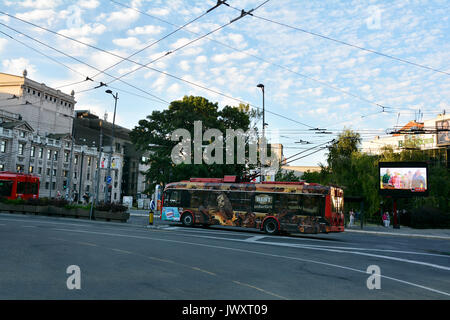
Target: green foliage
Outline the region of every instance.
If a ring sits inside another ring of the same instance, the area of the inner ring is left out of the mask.
[[[180,141],[171,141],[171,133],[177,129],[185,129],[189,131],[192,139],[194,139],[194,121],[202,121],[203,133],[208,129],[214,128],[220,130],[225,137],[226,129],[241,129],[246,132],[249,128],[250,118],[256,115],[249,110],[249,106],[242,104],[238,107],[226,106],[220,110],[217,103],[213,103],[202,97],[186,96],[181,100],[171,102],[168,108],[162,111],[154,111],[144,119],[140,120],[138,124],[130,134],[130,138],[139,150],[148,151],[149,155],[146,164],[150,165],[150,169],[146,173],[146,177],[149,182],[148,192],[153,192],[155,185],[161,183],[166,184],[170,182],[184,180],[193,177],[222,177],[226,175],[232,175],[243,176],[249,169],[245,164],[225,165],[214,164],[210,165],[202,164],[193,165],[183,164],[176,165],[172,163],[171,156],[172,149]],[[192,152],[191,163],[194,163],[194,149],[192,145]],[[223,153],[225,164],[225,151]]]
[[[289,170],[285,171],[284,171],[281,169],[276,173],[275,177],[275,181],[295,182],[297,182],[301,181],[301,179],[297,176],[296,176],[294,172]]]
[[[127,207],[120,204],[114,203],[106,203],[102,202],[95,206],[95,210],[102,211],[120,212],[124,212],[128,210],[128,208]]]
[[[425,207],[413,209],[411,213],[411,217],[410,226],[414,228],[450,228],[450,213],[448,212],[441,211],[437,208],[425,206]]]
[[[335,184],[343,187],[345,196],[356,196],[363,197],[365,216],[368,221],[379,221],[380,204],[382,209],[392,211],[393,201],[388,198],[382,198],[378,192],[378,161],[426,161],[429,165],[428,178],[429,196],[425,198],[420,197],[401,199],[396,200],[398,209],[407,211],[404,216],[404,222],[414,227],[441,227],[448,226],[447,220],[450,209],[450,171],[442,165],[444,157],[439,151],[428,152],[409,148],[395,154],[392,147],[383,147],[381,155],[377,156],[368,155],[360,152],[358,146],[361,140],[359,134],[346,129],[330,147],[327,159],[327,166],[321,165],[321,172],[306,172],[301,178],[308,182],[315,182],[323,184]]]

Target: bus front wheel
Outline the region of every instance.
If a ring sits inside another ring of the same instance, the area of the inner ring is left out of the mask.
[[[274,219],[269,219],[265,221],[263,227],[264,232],[268,234],[274,235],[278,233],[278,224],[276,220]]]
[[[181,220],[183,225],[187,227],[189,227],[193,226],[194,222],[193,217],[191,213],[184,213]]]

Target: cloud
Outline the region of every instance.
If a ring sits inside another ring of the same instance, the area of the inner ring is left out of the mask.
[[[89,9],[93,9],[97,8],[100,4],[101,3],[97,0],[80,0],[82,1],[78,1],[77,5],[83,8]]]
[[[159,26],[151,25],[146,25],[144,26],[135,28],[127,31],[127,34],[134,36],[137,35],[155,35],[160,34],[163,30],[163,28]]]
[[[158,8],[156,9],[152,9],[147,11],[148,14],[160,16],[166,16],[171,12],[167,9],[165,8]]]
[[[43,20],[47,20],[49,25],[55,18],[56,14],[55,10],[49,9],[36,9],[38,10],[33,10],[28,12],[22,13],[17,14],[16,16],[21,19],[32,22],[34,21],[34,22]]]
[[[84,37],[92,35],[100,35],[104,33],[107,29],[105,25],[97,23],[95,23],[91,25],[90,24],[86,24],[80,27],[78,27],[67,29],[60,30],[59,32],[69,37],[75,38],[77,39],[81,37]]]
[[[7,73],[17,75],[22,75],[23,70],[26,69],[29,77],[33,77],[33,73],[34,75],[36,73],[36,69],[34,65],[32,65],[28,59],[21,57],[22,58],[12,59],[7,59],[2,61],[2,65],[4,69],[4,72]]]
[[[2,52],[6,46],[8,42],[8,40],[3,38],[0,38],[0,52]]]
[[[112,12],[106,20],[110,25],[111,26],[121,29],[121,28],[125,28],[134,22],[139,18],[139,12],[129,8],[120,11]]]
[[[133,37],[127,37],[129,38],[113,39],[112,42],[116,45],[122,47],[131,48],[136,49],[142,46],[142,43],[137,38]]]
[[[60,0],[34,0],[36,1],[30,0],[25,0],[27,1],[13,2],[16,5],[27,8],[42,9],[55,8],[61,5],[62,1]]]
[[[190,68],[189,62],[185,60],[181,61],[179,64],[180,68],[184,71],[188,71]]]

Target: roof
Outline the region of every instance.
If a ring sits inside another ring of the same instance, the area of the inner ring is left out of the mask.
[[[4,122],[0,123],[0,127],[2,127],[6,129],[14,129],[21,126],[24,126],[28,131],[32,132],[35,130],[25,121],[7,121],[9,122]]]
[[[202,189],[224,191],[247,191],[272,192],[296,194],[302,194],[306,193],[315,194],[329,194],[332,187],[315,184],[310,184],[305,182],[296,184],[287,184],[280,182],[274,182],[269,184],[265,183],[234,183],[198,182],[182,181],[167,184],[165,189]]]

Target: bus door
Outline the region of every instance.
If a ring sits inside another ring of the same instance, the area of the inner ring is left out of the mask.
[[[181,198],[182,190],[166,190],[164,193],[164,202],[162,207],[161,220],[172,221],[180,221],[181,215],[180,208],[181,202]]]

